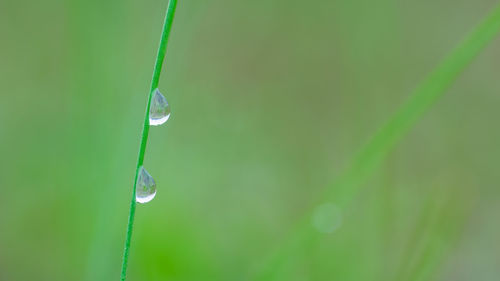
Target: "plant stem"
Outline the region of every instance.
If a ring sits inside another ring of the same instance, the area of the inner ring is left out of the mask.
[[[144,158],[149,132],[149,113],[152,96],[153,91],[158,87],[160,75],[164,58],[166,53],[167,44],[176,8],[177,0],[169,0],[161,37],[156,59],[152,79],[150,91],[148,97],[140,145],[134,181],[127,228],[125,242],[120,280],[123,281],[126,279],[126,273],[128,265],[128,259],[135,214],[136,204],[136,189],[137,179],[140,167],[143,165]]]

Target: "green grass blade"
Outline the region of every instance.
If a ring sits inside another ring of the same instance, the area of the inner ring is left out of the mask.
[[[418,120],[446,91],[466,67],[495,36],[500,31],[500,4],[492,12],[482,23],[441,62],[414,91],[410,98],[369,141],[354,160],[351,165],[329,189],[330,197],[335,193],[335,198],[340,200],[339,204],[345,204],[355,195],[361,182],[375,170],[403,136],[407,134]],[[339,197],[338,191],[343,193]]]
[[[443,264],[450,255],[454,247],[458,242],[465,227],[466,223],[470,218],[472,206],[470,195],[461,194],[457,194],[457,190],[450,187],[447,192],[446,197],[440,200],[446,202],[440,202],[435,219],[427,229],[427,233],[421,237],[423,244],[421,249],[413,252],[414,262],[402,270],[408,270],[408,275],[394,280],[399,280],[422,281],[431,279],[438,272],[439,266]]]
[[[498,5],[436,68],[422,81],[405,104],[389,119],[387,123],[378,130],[371,139],[361,150],[348,167],[332,185],[328,188],[319,201],[325,201],[332,200],[337,204],[344,207],[354,198],[365,179],[374,172],[387,155],[403,137],[407,134],[422,115],[431,108],[457,78],[462,71],[467,67],[480,52],[500,31],[500,5]],[[288,256],[304,248],[304,244],[309,244],[318,236],[309,230],[309,219],[312,211],[308,211],[302,218],[290,237],[284,239],[281,245],[263,264],[253,280],[273,280],[277,278],[276,272],[286,261]]]
[[[135,214],[136,204],[136,187],[137,179],[140,167],[143,165],[144,158],[149,132],[149,113],[152,96],[153,91],[158,87],[160,75],[164,58],[166,53],[167,44],[176,8],[177,0],[169,0],[161,37],[157,55],[154,68],[150,91],[149,92],[145,115],[137,163],[134,180],[133,188],[126,234],[120,281],[124,281],[126,279],[126,275],[128,264],[128,259]]]

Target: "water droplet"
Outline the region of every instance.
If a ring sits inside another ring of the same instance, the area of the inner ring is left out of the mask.
[[[319,205],[314,211],[312,219],[312,223],[318,232],[325,233],[331,233],[338,229],[341,225],[342,221],[342,216],[341,209],[336,205],[332,203],[324,203],[326,204]]]
[[[139,172],[137,180],[136,189],[136,201],[140,203],[146,203],[150,201],[155,197],[156,193],[156,184],[154,180],[150,174],[141,166]]]
[[[166,99],[160,92],[158,89],[155,89],[152,98],[150,108],[149,117],[149,121],[150,125],[155,126],[160,125],[164,123],[169,119],[171,111],[170,112],[170,107]]]

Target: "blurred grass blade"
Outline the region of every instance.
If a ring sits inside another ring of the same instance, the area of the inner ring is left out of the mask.
[[[351,164],[326,191],[319,201],[326,201],[331,200],[344,208],[359,191],[360,186],[367,177],[374,172],[387,155],[427,110],[433,106],[460,74],[473,60],[480,52],[500,31],[500,4],[444,59],[419,85],[409,99],[389,120],[385,125],[380,128],[354,159]],[[280,267],[285,264],[288,257],[298,251],[317,237],[309,228],[310,210],[302,218],[290,237],[282,243],[270,258],[266,260],[258,272],[257,277],[251,280],[275,280]]]
[[[343,205],[350,201],[355,194],[363,180],[370,175],[397,143],[413,126],[423,113],[433,106],[466,67],[497,34],[500,29],[500,4],[493,11],[476,29],[449,54],[427,77],[415,90],[409,99],[372,138],[364,147],[349,167],[329,189],[329,198],[335,197],[337,203]]]
[[[401,263],[397,268],[393,280],[410,280],[414,281],[421,280],[427,280],[433,276],[438,268],[446,259],[449,255],[454,245],[460,237],[465,225],[471,214],[473,204],[470,195],[456,193],[461,192],[453,187],[449,187],[440,191],[437,196],[433,193],[427,200],[427,204],[423,209],[423,213],[413,232],[412,237],[408,239],[406,249],[400,257]]]

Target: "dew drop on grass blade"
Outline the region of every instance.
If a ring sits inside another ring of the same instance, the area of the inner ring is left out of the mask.
[[[136,200],[139,203],[146,203],[150,201],[155,197],[156,193],[156,184],[152,176],[141,166],[139,172],[137,181]]]
[[[170,115],[170,107],[165,97],[161,93],[158,89],[155,89],[152,97],[150,110],[149,115],[149,121],[150,125],[155,126],[161,125],[165,123],[169,119]]]

